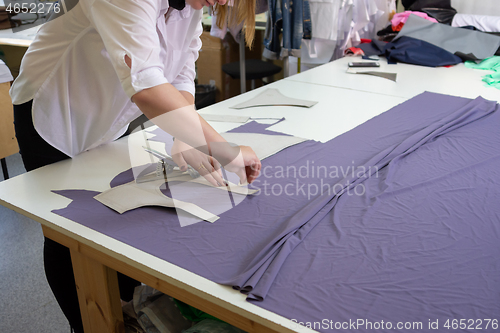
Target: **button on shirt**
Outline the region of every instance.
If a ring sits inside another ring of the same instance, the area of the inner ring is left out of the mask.
[[[194,95],[195,64],[201,44],[201,10],[195,10],[188,5],[181,11],[173,10],[165,0],[80,0],[76,6],[60,17],[44,24],[23,58],[20,73],[10,90],[13,104],[21,104],[33,99],[33,119],[36,130],[47,142],[71,157],[115,139],[124,133],[129,122],[140,115],[140,111],[130,98],[139,91],[165,83],[170,83],[179,90],[186,91]],[[131,58],[131,69],[125,63],[125,54]]]

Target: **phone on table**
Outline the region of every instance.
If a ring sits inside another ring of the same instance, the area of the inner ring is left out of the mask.
[[[349,62],[348,65],[348,67],[356,68],[357,67],[380,67],[380,63],[378,62]]]

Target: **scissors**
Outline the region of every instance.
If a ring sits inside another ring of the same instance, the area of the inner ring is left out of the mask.
[[[143,170],[140,173],[136,178],[136,182],[140,183],[152,181],[160,179],[166,179],[166,175],[172,173],[175,169],[179,170],[178,165],[174,161],[172,157],[168,155],[155,150],[148,147],[142,147],[145,151],[158,158],[159,160],[155,165],[147,167]],[[192,167],[188,165],[187,170],[188,174],[194,179],[200,176],[199,172]],[[152,175],[152,171],[154,174]]]

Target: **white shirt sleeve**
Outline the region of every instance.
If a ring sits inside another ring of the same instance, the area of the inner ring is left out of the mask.
[[[157,16],[160,12],[161,0],[81,0],[83,9],[91,23],[102,39],[111,62],[118,76],[120,82],[126,94],[130,97],[144,89],[156,86],[168,82],[163,72],[164,66],[160,58],[160,45],[156,29]],[[125,54],[131,59],[131,68],[125,63]]]
[[[194,34],[191,42],[188,49],[188,58],[184,66],[178,75],[171,83],[177,90],[182,91],[186,91],[190,93],[194,96],[195,94],[195,88],[194,81],[196,74],[195,63],[198,58],[199,54],[202,44],[200,37],[203,31],[203,28],[201,22],[201,14],[198,20],[194,20],[193,24],[198,24]]]

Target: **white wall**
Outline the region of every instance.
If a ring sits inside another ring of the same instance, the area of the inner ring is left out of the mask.
[[[452,7],[456,9],[458,13],[466,14],[487,15],[500,16],[500,0],[451,0]]]

